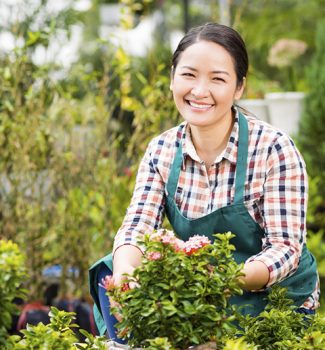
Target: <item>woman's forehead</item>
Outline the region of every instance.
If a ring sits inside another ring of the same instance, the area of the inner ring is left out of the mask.
[[[213,72],[228,72],[230,69],[234,69],[234,66],[232,57],[226,49],[220,45],[210,41],[203,41],[203,40],[192,44],[183,51],[180,56],[178,63],[177,68],[185,68],[194,70],[198,70],[203,68],[208,69]]]

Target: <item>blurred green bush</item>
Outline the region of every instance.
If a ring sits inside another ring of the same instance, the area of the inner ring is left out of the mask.
[[[18,314],[18,310],[14,302],[16,298],[23,298],[25,295],[25,291],[22,287],[22,283],[26,277],[25,260],[17,245],[11,241],[0,240],[0,318],[0,348],[5,348],[5,340],[7,336],[7,330],[11,327],[13,315]]]

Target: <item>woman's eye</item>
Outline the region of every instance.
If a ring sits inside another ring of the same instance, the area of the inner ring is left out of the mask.
[[[218,77],[214,77],[213,80],[216,81],[224,82],[226,81],[222,78]]]
[[[193,77],[194,77],[194,74],[192,73],[182,73],[182,76]]]

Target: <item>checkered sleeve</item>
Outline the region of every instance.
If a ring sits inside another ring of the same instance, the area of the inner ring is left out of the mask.
[[[275,140],[272,147],[269,148],[269,154],[267,162],[267,169],[266,178],[264,186],[264,201],[262,207],[262,214],[264,222],[265,236],[263,243],[262,251],[258,254],[250,258],[249,261],[258,260],[266,264],[270,273],[270,277],[266,287],[272,286],[275,282],[279,282],[293,274],[298,267],[300,257],[306,234],[306,224],[307,188],[308,184],[304,161],[290,138],[283,134]]]
[[[133,195],[125,217],[123,222],[115,237],[114,241],[113,252],[115,252],[117,248],[123,245],[130,244],[140,248],[137,242],[145,233],[150,233],[154,230],[159,228],[163,220],[164,212],[164,193],[165,185],[160,174],[155,165],[157,162],[157,157],[160,152],[156,150],[159,145],[159,143],[154,139],[149,145],[143,158],[139,166]]]

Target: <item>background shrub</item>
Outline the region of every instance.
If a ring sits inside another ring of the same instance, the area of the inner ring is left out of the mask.
[[[0,318],[0,349],[5,343],[5,339],[7,335],[7,331],[11,326],[13,315],[18,313],[18,309],[14,303],[15,298],[22,298],[25,296],[25,292],[22,288],[22,283],[26,277],[25,260],[18,247],[16,244],[10,241],[0,240]]]

